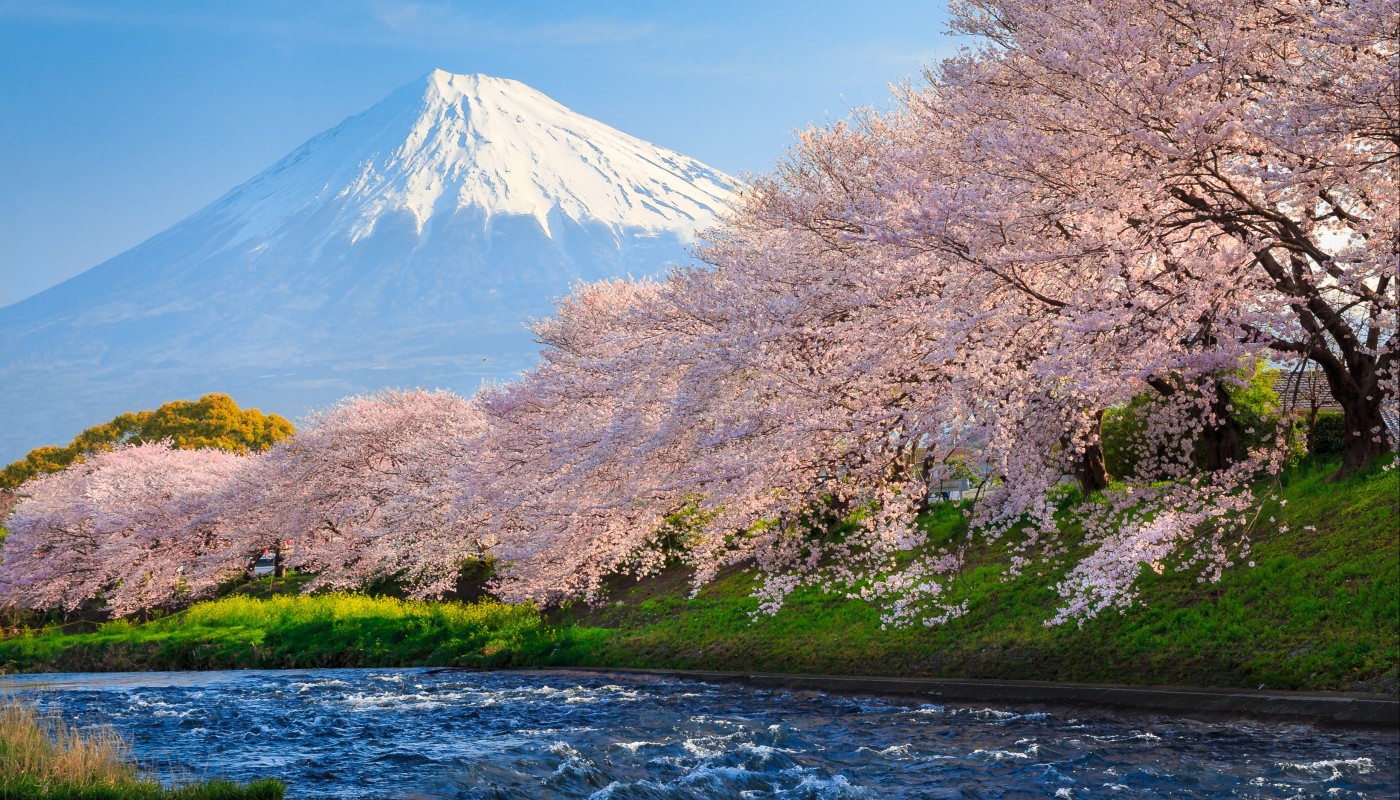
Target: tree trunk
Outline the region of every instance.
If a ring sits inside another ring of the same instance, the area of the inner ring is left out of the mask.
[[[1316,439],[1316,430],[1318,418],[1320,410],[1320,403],[1314,398],[1310,400],[1309,409],[1307,417],[1307,428],[1306,437],[1304,441],[1309,449],[1311,449]]]
[[[1349,402],[1339,400],[1343,408],[1343,427],[1346,447],[1340,469],[1327,480],[1334,481],[1354,472],[1390,449],[1389,433],[1382,418],[1379,398],[1367,402],[1364,396],[1359,395]]]
[[[920,461],[920,476],[923,482],[923,493],[915,508],[916,514],[921,517],[927,515],[930,510],[933,490],[933,485],[930,479],[933,471],[934,459],[934,450],[929,449]]]
[[[1383,399],[1374,362],[1347,365],[1345,370],[1335,361],[1320,363],[1334,398],[1343,409],[1343,432],[1345,448],[1341,467],[1326,480],[1332,482],[1349,475],[1390,450],[1390,436],[1381,413]]]
[[[1225,382],[1217,380],[1214,384],[1213,396],[1211,398],[1211,411],[1216,421],[1203,425],[1202,442],[1204,453],[1204,469],[1210,473],[1228,468],[1239,460],[1241,427],[1230,411],[1230,399]]]
[[[279,546],[274,549],[274,567],[273,578],[281,578],[285,576],[285,567],[282,554],[282,548]]]
[[[1105,412],[1101,410],[1095,414],[1089,432],[1089,440],[1078,455],[1075,466],[1075,475],[1082,492],[1086,496],[1107,488],[1110,480],[1102,446],[1102,421]]]
[[[1201,447],[1201,457],[1198,466],[1208,472],[1223,470],[1239,460],[1241,427],[1230,411],[1230,400],[1227,386],[1222,380],[1213,381],[1214,387],[1211,399],[1211,412],[1216,421],[1203,425],[1200,443]],[[1165,398],[1173,397],[1178,391],[1182,391],[1179,377],[1172,380],[1153,378],[1147,382]],[[1199,384],[1190,390],[1199,397]]]

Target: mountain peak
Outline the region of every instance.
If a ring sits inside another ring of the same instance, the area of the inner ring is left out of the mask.
[[[499,214],[533,217],[548,236],[556,216],[613,227],[675,233],[688,239],[726,205],[739,182],[686,156],[649,143],[577,113],[519,81],[477,74],[455,74],[437,68],[370,109],[316,138],[226,197],[247,219],[242,236],[275,238],[281,224],[332,202],[353,242],[372,232],[386,214],[410,213],[420,234],[435,215],[475,207],[488,219]]]
[[[0,309],[0,439],[0,464],[37,445],[66,441],[95,420],[217,390],[286,417],[385,386],[439,386],[469,393],[485,380],[502,380],[531,365],[538,350],[523,322],[551,313],[552,302],[578,281],[655,274],[685,255],[685,245],[727,205],[736,182],[716,170],[571,111],[521,82],[435,70],[313,139],[209,206],[142,244],[25,301]]]
[[[527,85],[516,80],[480,74],[458,74],[439,69],[435,69],[418,81],[404,88],[411,88],[421,85],[426,86],[423,98],[425,103],[437,102],[474,104],[483,102],[490,98],[500,99],[515,96],[545,96]]]
[[[544,96],[540,92],[517,80],[476,73],[464,74],[454,73],[438,68],[428,73],[420,82],[426,83],[429,91],[444,99],[453,100],[461,98],[479,98],[488,93],[508,94],[513,93],[527,93],[533,95]]]

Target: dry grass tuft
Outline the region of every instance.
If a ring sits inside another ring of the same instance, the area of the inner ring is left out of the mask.
[[[111,729],[103,727],[84,731],[57,718],[41,716],[35,709],[10,697],[0,698],[0,778],[16,778],[26,776],[42,783],[82,786],[124,786],[140,780],[131,762],[129,745]]]
[[[41,714],[28,705],[0,692],[0,800],[283,800],[285,785],[271,778],[242,785],[225,780],[182,782],[170,788],[142,775],[132,761],[130,745],[111,728],[79,729],[56,717]]]

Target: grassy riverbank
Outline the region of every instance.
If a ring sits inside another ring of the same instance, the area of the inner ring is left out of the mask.
[[[998,565],[1005,560],[1005,546],[982,546],[969,554],[966,570],[951,586],[952,596],[971,599],[969,614],[937,628],[881,629],[876,609],[816,591],[799,591],[775,617],[750,624],[752,575],[734,572],[688,599],[683,575],[674,574],[620,591],[622,604],[577,611],[568,621],[612,630],[583,655],[584,663],[595,665],[814,673],[1042,680],[1150,685],[1166,684],[1397,693],[1400,631],[1400,474],[1376,469],[1336,484],[1324,483],[1331,465],[1314,465],[1286,474],[1278,503],[1266,508],[1253,539],[1253,566],[1228,569],[1221,583],[1201,586],[1190,572],[1147,576],[1142,594],[1144,602],[1120,615],[1111,611],[1082,625],[1044,626],[1058,603],[1053,588],[1059,574],[1004,580]],[[926,521],[940,542],[959,539],[965,530],[961,515],[946,506]]]
[[[487,601],[473,604],[422,602],[350,594],[253,596],[240,594],[198,604],[176,614],[143,623],[118,621],[102,624],[94,631],[74,633],[58,628],[23,633],[0,641],[0,666],[10,671],[91,671],[448,665],[490,668],[529,666],[546,661],[573,642],[573,630],[547,626],[536,609]]]
[[[168,788],[142,776],[132,763],[128,744],[109,729],[82,731],[60,720],[41,718],[32,708],[12,701],[0,702],[0,800],[174,800],[281,800],[285,786],[272,779],[245,784],[220,781],[190,783]]]
[[[420,603],[362,596],[252,596],[272,588],[267,582],[244,588],[242,593],[143,624],[116,622],[82,633],[53,629],[0,639],[0,667],[12,671],[431,665],[486,667],[583,665],[951,677],[1363,691],[1397,694],[1400,643],[1400,474],[1375,469],[1336,484],[1323,483],[1330,465],[1311,465],[1286,474],[1280,495],[1287,505],[1269,507],[1253,537],[1253,566],[1230,569],[1220,584],[1201,586],[1190,573],[1148,576],[1141,606],[1074,626],[1045,627],[1057,602],[1054,574],[1004,580],[1005,544],[974,549],[951,594],[971,601],[968,615],[937,628],[882,630],[875,608],[811,590],[796,593],[777,616],[750,621],[752,574],[734,571],[690,598],[686,574],[678,570],[617,590],[611,605],[560,610],[544,617],[533,610],[497,604]],[[960,540],[966,528],[958,510],[945,505],[925,520],[937,542]]]

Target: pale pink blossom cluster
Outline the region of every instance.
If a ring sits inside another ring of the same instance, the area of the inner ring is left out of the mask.
[[[174,450],[158,442],[96,453],[60,472],[38,477],[23,485],[23,498],[6,523],[9,531],[0,565],[0,582],[6,601],[28,608],[74,610],[97,597],[118,615],[182,601],[183,596],[203,594],[213,588],[209,575],[198,574],[194,567],[220,533],[215,498],[231,488],[248,459],[219,450]]]
[[[119,616],[152,607],[181,605],[209,594],[224,582],[241,578],[264,553],[275,553],[282,564],[316,574],[309,588],[354,588],[389,579],[401,581],[417,596],[437,596],[454,587],[462,562],[482,557],[490,543],[476,511],[461,505],[451,475],[479,433],[481,418],[469,401],[447,392],[412,391],[351,398],[305,422],[296,435],[263,454],[240,456],[216,450],[180,450],[160,442],[92,454],[69,468],[22,485],[20,501],[6,523],[9,535],[0,554],[0,590],[7,601],[28,608],[73,610],[95,601]]]
[[[269,453],[210,471],[210,487],[190,487],[161,521],[115,521],[82,493],[135,455],[123,450],[35,484],[14,515],[0,576],[9,596],[29,605],[70,607],[98,594],[122,610],[203,591],[268,548],[317,576],[314,586],[348,588],[392,576],[426,597],[446,590],[464,559],[495,557],[500,595],[543,603],[601,595],[610,580],[686,563],[699,586],[741,562],[758,567],[760,612],[775,613],[793,591],[810,586],[880,603],[887,624],[939,624],[967,609],[948,589],[964,562],[963,542],[932,542],[918,518],[944,479],[974,476],[970,537],[1009,538],[1012,574],[1067,560],[1056,623],[1132,604],[1142,572],[1189,568],[1204,582],[1246,556],[1258,505],[1250,486],[1283,468],[1291,428],[1250,451],[1229,399],[1238,371],[1265,358],[1286,369],[1316,367],[1345,412],[1347,472],[1392,447],[1381,411],[1397,402],[1397,253],[1400,249],[1399,7],[1391,0],[967,0],[954,4],[955,23],[975,44],[896,93],[894,107],[801,133],[787,159],[747,190],[731,217],[704,237],[702,267],[678,268],[663,279],[585,284],[533,329],[543,346],[541,363],[516,382],[488,388],[470,400],[426,391],[348,399]],[[1104,411],[1146,392],[1157,398],[1130,449],[1138,463],[1131,483],[1107,474],[1101,440]],[[152,542],[117,572],[96,570],[85,560],[112,536]],[[154,464],[175,451],[141,451]]]
[[[317,575],[306,590],[358,588],[384,579],[397,579],[416,597],[438,596],[454,587],[462,562],[482,557],[490,543],[477,506],[457,503],[458,491],[451,474],[471,454],[482,427],[481,415],[470,401],[450,392],[417,390],[348,398],[329,410],[304,420],[292,439],[251,460],[233,492],[220,499],[227,523],[229,555],[217,554],[210,564],[218,566],[268,550],[282,553],[287,566]]]

